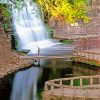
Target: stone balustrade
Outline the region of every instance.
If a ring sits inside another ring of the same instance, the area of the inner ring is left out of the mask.
[[[56,79],[48,81],[45,84],[45,86],[43,94],[43,100],[73,100],[71,99],[80,100],[100,100],[100,75],[96,75],[94,76],[81,76],[77,77],[65,78]],[[57,99],[60,98],[62,99]],[[79,99],[74,99],[77,98]]]
[[[63,39],[69,39],[73,40],[82,39],[91,38],[100,37],[100,34],[98,33],[89,33],[87,34],[83,33],[75,34],[77,33],[73,34],[70,34],[64,33],[62,34],[54,34],[55,39],[56,38]]]
[[[94,52],[84,51],[74,50],[73,53],[74,56],[76,56],[84,58],[88,60],[100,61],[100,53],[98,52]]]

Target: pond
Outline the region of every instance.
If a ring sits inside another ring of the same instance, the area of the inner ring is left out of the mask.
[[[95,68],[95,66],[91,66],[82,64],[77,64],[73,62],[67,61],[69,59],[57,59],[43,60],[44,59],[40,60],[40,62],[39,66],[37,62],[36,61],[32,67],[31,65],[29,69],[17,72],[14,77],[12,83],[12,90],[10,98],[10,100],[41,100],[41,95],[44,87],[44,83],[49,80],[57,78],[70,77],[74,76],[87,75],[91,75],[100,74],[100,70],[99,68]],[[58,41],[51,39],[50,40],[49,31],[43,21],[42,14],[36,3],[33,3],[31,6],[30,3],[26,1],[27,6],[23,8],[23,10],[19,12],[15,10],[13,6],[12,8],[13,24],[15,31],[15,36],[16,36],[18,41],[17,48],[20,51],[27,50],[29,51],[28,55],[34,54],[51,55],[59,55],[57,54],[64,55],[72,55],[73,45],[68,45],[69,43],[66,45],[62,46]],[[45,49],[45,50],[42,49],[46,48]]]
[[[13,88],[12,96],[11,100],[42,100],[42,96],[41,95],[43,91],[44,85],[46,81],[57,78],[62,78],[76,76],[91,75],[95,75],[100,74],[100,68],[98,68],[94,66],[87,65],[73,62],[69,61],[66,61],[66,59],[52,59],[50,60],[40,60],[40,65],[36,65],[38,64],[32,66],[28,69],[24,71],[20,71],[17,73],[16,74],[14,79]]]

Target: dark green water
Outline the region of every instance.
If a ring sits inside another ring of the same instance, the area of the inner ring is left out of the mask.
[[[41,60],[40,66],[34,65],[36,66],[29,66],[36,69],[39,71],[39,70],[43,72],[42,73],[38,73],[40,77],[38,80],[37,89],[37,93],[38,91],[37,95],[39,99],[40,100],[41,100],[41,95],[44,87],[44,83],[49,80],[57,78],[69,77],[74,76],[92,75],[96,75],[99,74],[100,76],[100,69],[99,67],[91,66],[83,64],[76,63],[72,62],[68,62],[64,59],[54,59],[50,60],[46,60],[46,61]],[[4,77],[1,81],[0,79],[0,100],[11,100],[9,99],[11,92],[12,89],[11,88],[13,84],[14,74],[16,73],[14,73],[9,76]],[[36,76],[36,75],[34,71],[33,72],[35,78]],[[18,82],[19,86],[21,84],[19,80]],[[29,69],[25,69],[25,71],[27,70]]]
[[[41,64],[40,67],[37,68],[42,68],[43,71],[42,74],[41,78],[38,83],[38,95],[40,100],[41,100],[41,94],[43,90],[44,84],[46,81],[57,78],[62,78],[75,76],[92,75],[100,74],[100,68],[93,66],[88,65],[79,63],[71,62],[66,61],[66,59],[54,59],[50,60],[46,60],[45,63],[42,59],[41,62],[41,63],[44,62],[44,64]]]

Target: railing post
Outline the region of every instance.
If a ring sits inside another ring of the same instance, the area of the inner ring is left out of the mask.
[[[98,55],[98,59],[100,62],[100,53],[96,55]]]
[[[85,56],[87,60],[88,58],[88,53],[85,52]]]
[[[82,86],[83,85],[82,78],[80,78],[80,86]]]
[[[51,93],[55,92],[54,91],[54,86],[52,82],[51,87]]]
[[[62,85],[62,79],[60,79],[60,85]]]
[[[93,78],[91,76],[90,81],[90,85],[94,84],[93,83]]]
[[[45,86],[44,90],[47,91],[48,91],[48,88],[46,87],[48,87],[46,83]]]
[[[73,79],[71,79],[71,84],[69,85],[73,86]]]
[[[86,53],[88,54],[88,58],[90,61],[91,57],[90,53]]]
[[[96,60],[100,60],[99,59],[100,54],[96,54],[97,58],[96,56]]]
[[[99,78],[99,85],[100,83],[100,76]]]
[[[93,52],[92,54],[92,59],[95,60],[94,57],[95,59],[94,55],[95,56]]]

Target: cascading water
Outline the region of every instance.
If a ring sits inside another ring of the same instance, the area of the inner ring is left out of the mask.
[[[42,20],[41,14],[35,2],[31,6],[26,0],[25,2],[27,5],[27,7],[25,7],[19,12],[14,8],[12,6],[13,21],[15,29],[15,31],[19,45],[18,49],[21,50],[25,49],[26,50],[30,50],[29,54],[39,53],[38,52],[38,48],[45,48],[52,45],[56,44],[57,43],[53,43],[52,40],[49,39],[48,32]],[[38,100],[38,97],[36,95],[37,87],[37,83],[40,73],[40,72],[39,68],[35,68],[33,67],[29,69],[28,70],[19,72],[16,74],[14,79],[12,91],[10,100]]]
[[[49,39],[48,32],[42,20],[41,13],[38,8],[36,4],[37,3],[34,3],[31,5],[27,2],[26,1],[27,7],[24,7],[22,11],[18,12],[18,11],[14,9],[12,10],[13,14],[13,17],[16,34],[18,36],[19,44],[19,49],[21,50],[23,49],[28,50],[26,49],[30,50],[30,53],[36,53],[38,52],[38,48],[43,48],[56,44],[54,43],[53,42],[53,41]]]
[[[37,93],[37,82],[40,77],[42,73],[42,69],[41,69],[37,67],[33,67],[29,68],[29,69],[25,71],[21,71],[16,74],[13,82],[13,88],[10,100],[38,100]]]

